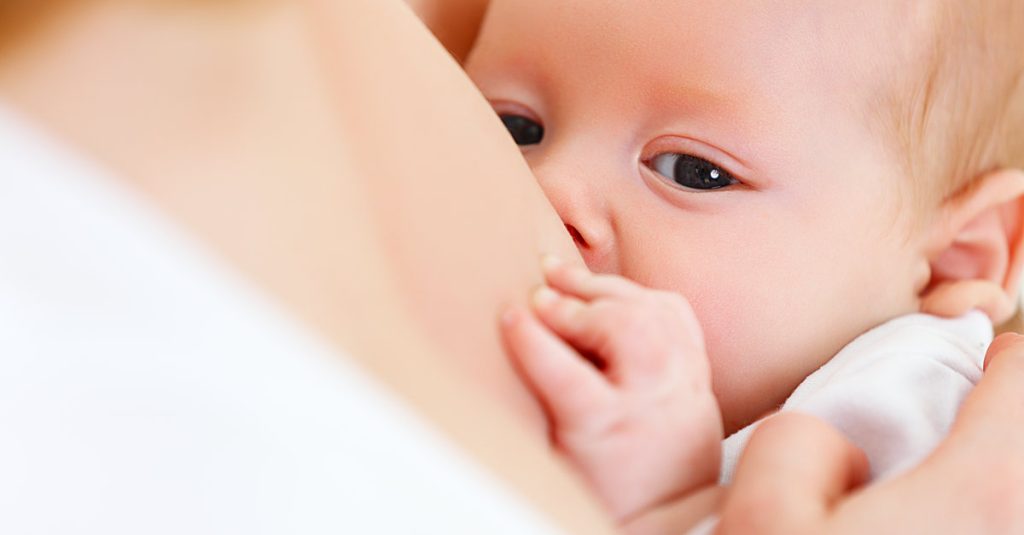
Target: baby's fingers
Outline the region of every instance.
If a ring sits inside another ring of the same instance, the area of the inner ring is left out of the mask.
[[[563,294],[546,286],[536,291],[532,298],[534,312],[545,325],[561,338],[578,351],[593,353],[600,349],[601,337],[604,333],[595,327],[591,305],[575,297]]]
[[[612,275],[602,275],[594,274],[584,267],[574,266],[563,262],[556,257],[548,255],[542,259],[542,266],[547,283],[552,287],[564,293],[589,301],[600,298],[618,297],[623,298],[637,295],[643,289],[638,285],[624,278]]]
[[[549,412],[550,416],[563,426],[582,421],[611,402],[614,392],[598,371],[529,312],[519,308],[512,308],[504,313],[502,319],[502,334],[509,352],[519,372]]]

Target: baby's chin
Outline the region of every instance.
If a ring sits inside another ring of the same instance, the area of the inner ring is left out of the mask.
[[[724,435],[727,437],[768,415],[778,410],[788,397],[789,393],[767,402],[765,397],[751,396],[747,398],[741,398],[736,396],[724,395],[716,392],[722,416]]]
[[[761,366],[750,366],[750,359],[744,359],[748,365],[744,367],[728,366],[723,362],[727,357],[717,359],[714,352],[709,354],[712,366],[714,391],[721,411],[725,435],[728,436],[778,410],[805,378],[825,362],[808,362],[805,370],[787,370],[780,367],[767,366],[773,359],[759,359]]]

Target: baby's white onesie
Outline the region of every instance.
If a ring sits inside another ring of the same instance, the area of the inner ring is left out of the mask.
[[[922,314],[909,315],[892,320],[858,337],[818,370],[806,378],[783,405],[781,410],[815,415],[830,423],[867,454],[870,461],[872,480],[891,476],[917,465],[937,446],[948,432],[964,399],[981,377],[986,350],[993,338],[993,327],[987,316],[976,310],[956,319],[944,319]],[[722,483],[730,483],[738,460],[752,433],[763,418],[727,438],[723,443]]]

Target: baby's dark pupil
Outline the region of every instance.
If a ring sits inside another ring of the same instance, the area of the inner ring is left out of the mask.
[[[711,190],[723,188],[731,185],[731,177],[726,171],[703,159],[687,155],[680,155],[675,163],[673,180],[683,186],[695,189]]]
[[[517,145],[522,146],[534,145],[538,144],[542,141],[544,134],[544,129],[541,125],[534,121],[525,117],[516,115],[501,115],[501,119],[507,129],[512,136]]]

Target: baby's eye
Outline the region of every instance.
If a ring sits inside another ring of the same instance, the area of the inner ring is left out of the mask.
[[[677,153],[666,153],[655,156],[645,164],[659,174],[686,188],[698,190],[715,190],[739,183],[724,169],[711,162],[694,156]]]
[[[542,141],[544,134],[544,129],[542,125],[531,119],[519,115],[509,114],[501,114],[500,118],[512,136],[517,145],[524,146],[537,145]]]

